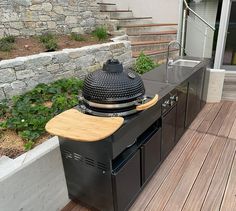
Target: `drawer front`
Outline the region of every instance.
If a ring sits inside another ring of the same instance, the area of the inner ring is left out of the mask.
[[[133,200],[138,192],[140,191],[141,185],[141,181],[140,154],[140,150],[138,150],[134,156],[117,172],[112,174],[113,180],[113,188],[115,200],[115,203],[116,211],[122,211],[127,210],[130,204]]]
[[[161,129],[160,129],[142,146],[141,150],[142,154],[142,162],[143,168],[142,166],[143,173],[142,180],[142,184],[152,175],[154,171],[160,163],[161,161]]]

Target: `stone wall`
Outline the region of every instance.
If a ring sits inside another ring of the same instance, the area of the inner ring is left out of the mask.
[[[45,53],[24,57],[19,57],[15,59],[0,61],[0,99],[10,98],[13,96],[21,94],[31,89],[40,83],[48,83],[63,78],[68,78],[73,76],[82,78],[89,72],[99,69],[107,59],[114,58],[119,59],[125,66],[129,66],[132,62],[131,46],[129,41],[117,41],[119,42],[114,42],[73,49],[65,49],[61,51]]]
[[[0,38],[5,34],[10,34],[16,36],[25,36],[41,34],[45,32],[49,31],[57,33],[68,33],[72,32],[83,33],[91,32],[95,27],[97,25],[104,24],[105,20],[99,11],[99,6],[95,0],[0,0]]]

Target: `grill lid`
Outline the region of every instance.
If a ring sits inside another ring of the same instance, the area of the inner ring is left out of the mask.
[[[112,103],[122,103],[131,101],[135,100],[140,97],[141,97],[145,94],[145,90],[143,82],[140,76],[136,73],[130,70],[124,70],[122,63],[117,60],[109,60],[103,65],[103,69],[94,72],[89,74],[85,79],[83,88],[82,93],[84,98],[89,101],[94,102],[107,104]]]

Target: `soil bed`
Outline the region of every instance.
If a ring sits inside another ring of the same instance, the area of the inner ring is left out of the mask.
[[[0,132],[0,157],[4,155],[14,159],[15,158],[26,152],[26,151],[24,148],[25,141],[20,137],[17,134],[17,133],[11,130],[8,130]],[[46,133],[46,134],[42,136],[38,139],[35,142],[35,143],[34,147],[42,143],[47,140],[51,137],[50,135]]]
[[[27,38],[16,38],[15,41],[14,45],[14,49],[9,52],[4,52],[0,51],[0,62],[1,60],[12,59],[18,57],[26,56],[40,53],[45,52],[47,51],[41,42],[40,42],[38,37],[29,37]],[[84,38],[84,41],[76,41],[71,39],[70,35],[57,35],[56,38],[58,46],[57,50],[61,50],[67,48],[77,48],[91,45],[104,43],[109,41],[109,37],[107,40],[99,41],[98,40],[95,36],[91,35],[83,35],[80,37]]]

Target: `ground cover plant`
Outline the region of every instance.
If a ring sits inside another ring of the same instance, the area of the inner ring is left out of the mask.
[[[79,79],[75,78],[65,79],[59,80],[48,85],[46,84],[40,84],[31,91],[19,96],[13,97],[10,107],[6,102],[0,102],[0,126],[1,136],[4,136],[4,130],[13,130],[24,140],[25,144],[24,145],[26,151],[32,148],[38,138],[45,134],[45,126],[48,121],[56,115],[64,111],[73,107],[78,104],[78,93],[81,89],[84,82]],[[1,141],[0,144],[1,147]]]
[[[14,47],[15,39],[15,37],[10,35],[5,35],[4,37],[0,39],[0,51],[7,52],[11,51]]]
[[[136,60],[134,65],[133,68],[137,73],[142,74],[143,74],[159,66],[159,64],[158,64],[150,57],[146,55],[145,55],[142,51]]]

